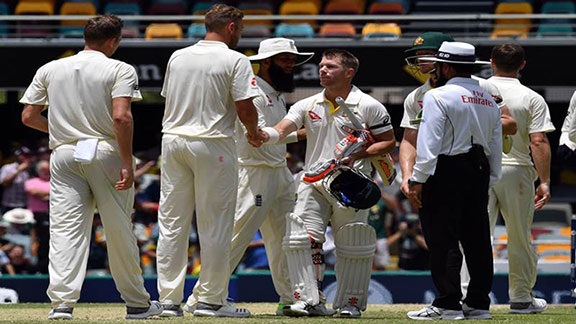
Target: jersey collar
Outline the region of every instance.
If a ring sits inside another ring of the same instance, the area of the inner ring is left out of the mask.
[[[489,79],[492,80],[500,82],[507,82],[520,84],[519,78],[518,80],[517,78],[505,77],[494,76]]]
[[[447,84],[464,84],[462,83],[469,84],[473,84],[478,85],[479,83],[478,81],[471,78],[455,77],[454,77],[449,80],[448,80]]]
[[[210,46],[226,48],[228,49],[228,46],[223,42],[219,41],[203,40],[199,40],[196,45],[201,46]]]
[[[282,93],[280,92],[275,90],[267,81],[262,78],[258,76],[256,76],[258,86],[262,89],[263,92],[267,94],[271,94],[277,97]]]
[[[76,54],[83,55],[99,55],[106,56],[105,54],[99,51],[93,50],[83,50],[79,52]]]

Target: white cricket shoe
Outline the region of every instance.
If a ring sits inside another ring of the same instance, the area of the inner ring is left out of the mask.
[[[332,316],[334,315],[336,311],[332,309],[327,308],[325,303],[321,303],[315,306],[311,306],[308,311],[310,316],[318,317],[319,316]]]
[[[463,302],[462,309],[464,314],[467,320],[488,320],[492,319],[492,316],[489,311],[490,310],[478,309],[470,307],[464,303]]]
[[[547,304],[546,300],[539,298],[533,298],[531,302],[521,303],[510,303],[510,309],[509,313],[514,314],[534,314],[544,312],[547,308]]]
[[[407,316],[411,319],[416,320],[464,320],[465,318],[464,313],[460,310],[461,311],[455,310],[451,310],[440,308],[431,305],[420,310],[407,312]]]
[[[339,309],[338,314],[339,317],[352,318],[357,318],[361,317],[361,312],[358,307],[351,305],[348,304]]]
[[[161,314],[158,316],[163,317],[183,317],[183,311],[180,305],[168,304],[163,304],[163,310]]]
[[[157,301],[150,301],[150,305],[147,309],[145,308],[139,308],[127,307],[127,312],[126,319],[147,319],[152,316],[160,315],[163,311],[162,305]]]
[[[194,311],[194,316],[205,317],[226,317],[245,318],[250,317],[250,313],[247,309],[243,308],[238,308],[231,304],[221,305],[216,305],[198,302]]]
[[[285,316],[298,317],[305,316],[309,316],[309,310],[310,310],[312,306],[308,305],[306,302],[299,300],[294,303],[294,304],[287,306],[283,308],[283,313]]]
[[[73,308],[55,308],[57,309],[53,309],[49,312],[48,319],[53,320],[72,320],[73,318]]]

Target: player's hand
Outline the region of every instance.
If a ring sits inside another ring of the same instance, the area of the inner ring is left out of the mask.
[[[353,153],[352,155],[350,155],[341,159],[340,161],[341,163],[350,167],[353,167],[356,160],[356,159]]]
[[[422,184],[413,184],[409,186],[409,190],[408,197],[412,204],[418,208],[422,208],[421,196],[422,190]]]
[[[534,201],[535,203],[535,208],[536,210],[540,210],[550,199],[551,195],[550,194],[549,184],[547,183],[539,183],[541,184],[537,187]]]
[[[28,159],[18,165],[17,168],[18,172],[20,172],[29,168],[30,164],[30,160]]]
[[[120,180],[116,183],[115,188],[117,191],[126,190],[131,188],[134,182],[134,173],[133,169],[131,165],[124,165],[121,167],[120,174]]]
[[[409,194],[410,190],[408,182],[409,178],[406,179],[402,181],[401,190],[403,194],[407,197],[409,197]]]
[[[254,147],[259,147],[263,145],[269,138],[268,133],[265,132],[260,129],[258,129],[257,133],[253,134],[247,133],[246,136],[250,145]]]

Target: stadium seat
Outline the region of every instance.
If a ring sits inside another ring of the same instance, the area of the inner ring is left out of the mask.
[[[351,23],[326,23],[321,26],[318,35],[321,37],[354,37],[356,34],[356,30]]]
[[[321,0],[285,0],[285,2],[297,2],[295,3],[302,2],[311,2],[315,4],[318,9],[319,12],[323,6],[323,1]]]
[[[92,2],[66,2],[62,4],[60,11],[60,15],[87,15],[91,16],[96,15],[96,8]],[[60,25],[67,26],[84,26],[87,20],[63,20]]]
[[[141,15],[142,11],[139,3],[118,3],[114,2],[112,3],[108,3],[104,8],[104,13],[109,14],[129,16],[134,15]],[[128,20],[124,19],[124,27],[138,27],[139,22],[134,20]]]
[[[206,28],[204,23],[191,23],[187,31],[188,38],[203,38],[206,34]]]
[[[540,24],[538,30],[538,36],[542,37],[549,36],[568,36],[573,33],[573,29],[571,20],[567,19],[543,19]],[[576,7],[574,3],[565,1],[558,2],[547,2],[543,4],[542,9],[542,14],[571,14],[576,12]]]
[[[385,3],[377,2],[375,2],[370,5],[368,10],[368,14],[374,15],[383,14],[381,15],[398,14],[402,14],[404,13],[404,9],[402,3],[397,2]]]
[[[186,12],[188,12],[188,1],[184,0],[152,0],[149,2],[150,6],[158,3],[163,4],[182,4]]]
[[[167,3],[158,2],[151,4],[148,10],[147,14],[152,15],[185,15],[187,11],[186,10],[186,5],[182,0],[177,2]]]
[[[62,38],[83,38],[83,27],[75,26],[61,26],[60,28],[59,37]]]
[[[67,0],[64,2],[92,2],[97,12],[100,4],[99,0]],[[30,0],[25,0],[28,1]]]
[[[401,28],[395,23],[367,23],[362,30],[362,34],[364,39],[369,39],[392,40],[396,40],[400,38],[401,32]]]
[[[273,21],[268,19],[269,20],[248,20],[244,19],[244,24],[245,26],[254,25],[265,26],[269,27],[273,26]],[[271,15],[274,13],[273,12],[267,9],[244,9],[243,11],[244,15]]]
[[[358,15],[364,13],[364,8],[362,7],[360,2],[352,1],[344,1],[335,0],[328,2],[324,8],[324,14],[341,15]]]
[[[192,8],[192,12],[206,12],[215,4],[217,4],[217,2],[195,2]]]
[[[16,24],[16,35],[19,37],[47,38],[52,32],[53,23],[49,21],[34,20],[36,21],[21,21]],[[15,9],[14,14],[19,15],[54,15],[54,4],[49,1],[44,1],[42,2],[19,2]]]
[[[314,31],[313,27],[309,24],[305,23],[292,24],[288,23],[281,23],[276,26],[275,35],[277,37],[287,37],[291,38],[306,37],[314,37]]]
[[[242,31],[242,37],[251,38],[269,38],[271,34],[270,29],[268,26],[262,25],[245,25]]]
[[[531,19],[527,18],[520,18],[516,19],[496,19],[494,29],[491,38],[527,38],[527,34],[530,30],[531,24]],[[531,14],[534,12],[531,4],[527,2],[504,2],[497,5],[495,12],[497,14]]]
[[[456,1],[420,1],[422,0],[414,2],[413,12],[424,13],[450,13],[455,14],[478,13],[492,13],[494,2],[492,1],[481,0],[475,1],[466,1],[462,0]]]
[[[3,38],[8,36],[8,23],[5,21],[0,21],[0,37]],[[8,4],[4,3],[0,3],[0,15],[8,15],[9,13],[9,8]]]
[[[182,39],[182,28],[178,24],[172,23],[151,23],[146,29],[145,34],[146,40],[155,39]]]
[[[279,10],[280,15],[319,15],[319,7],[312,1],[287,1],[282,3]],[[317,25],[315,20],[283,20],[284,23],[308,23],[313,26]]]

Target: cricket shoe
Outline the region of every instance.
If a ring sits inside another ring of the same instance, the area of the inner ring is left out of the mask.
[[[309,316],[309,311],[312,307],[312,306],[303,301],[299,300],[294,303],[295,304],[285,306],[283,309],[283,313],[285,316],[298,317],[305,316]]]
[[[533,298],[531,302],[521,303],[510,303],[510,309],[509,313],[514,314],[534,314],[544,312],[547,308],[547,303],[544,299],[538,298]]]
[[[287,307],[291,306],[283,303],[279,303],[275,313],[277,317],[278,316],[284,316],[283,310],[286,306]]]
[[[163,310],[161,314],[158,316],[163,317],[183,317],[183,311],[180,305],[168,304],[163,304]]]
[[[351,305],[348,304],[339,309],[338,314],[339,317],[348,318],[357,318],[361,317],[361,312],[358,307]]]
[[[467,320],[488,320],[492,319],[492,316],[489,311],[490,310],[478,309],[470,307],[464,303],[462,305],[462,309],[465,316]]]
[[[416,311],[411,311],[407,313],[407,317],[414,320],[464,320],[465,318],[463,311],[459,310],[452,310],[440,308],[431,305]]]
[[[194,311],[194,316],[205,317],[226,317],[245,318],[250,317],[250,313],[247,309],[243,308],[238,308],[231,304],[221,305],[217,305],[200,302],[198,302]]]
[[[163,311],[162,305],[157,301],[151,301],[148,308],[127,307],[127,313],[125,319],[147,319],[152,316],[160,315]]]
[[[53,309],[49,312],[48,319],[53,320],[72,320],[73,318],[73,308],[57,308]]]
[[[334,315],[336,311],[332,309],[327,308],[325,303],[321,303],[315,306],[310,307],[309,311],[308,309],[309,315],[307,316],[316,317],[325,316],[329,317]]]

